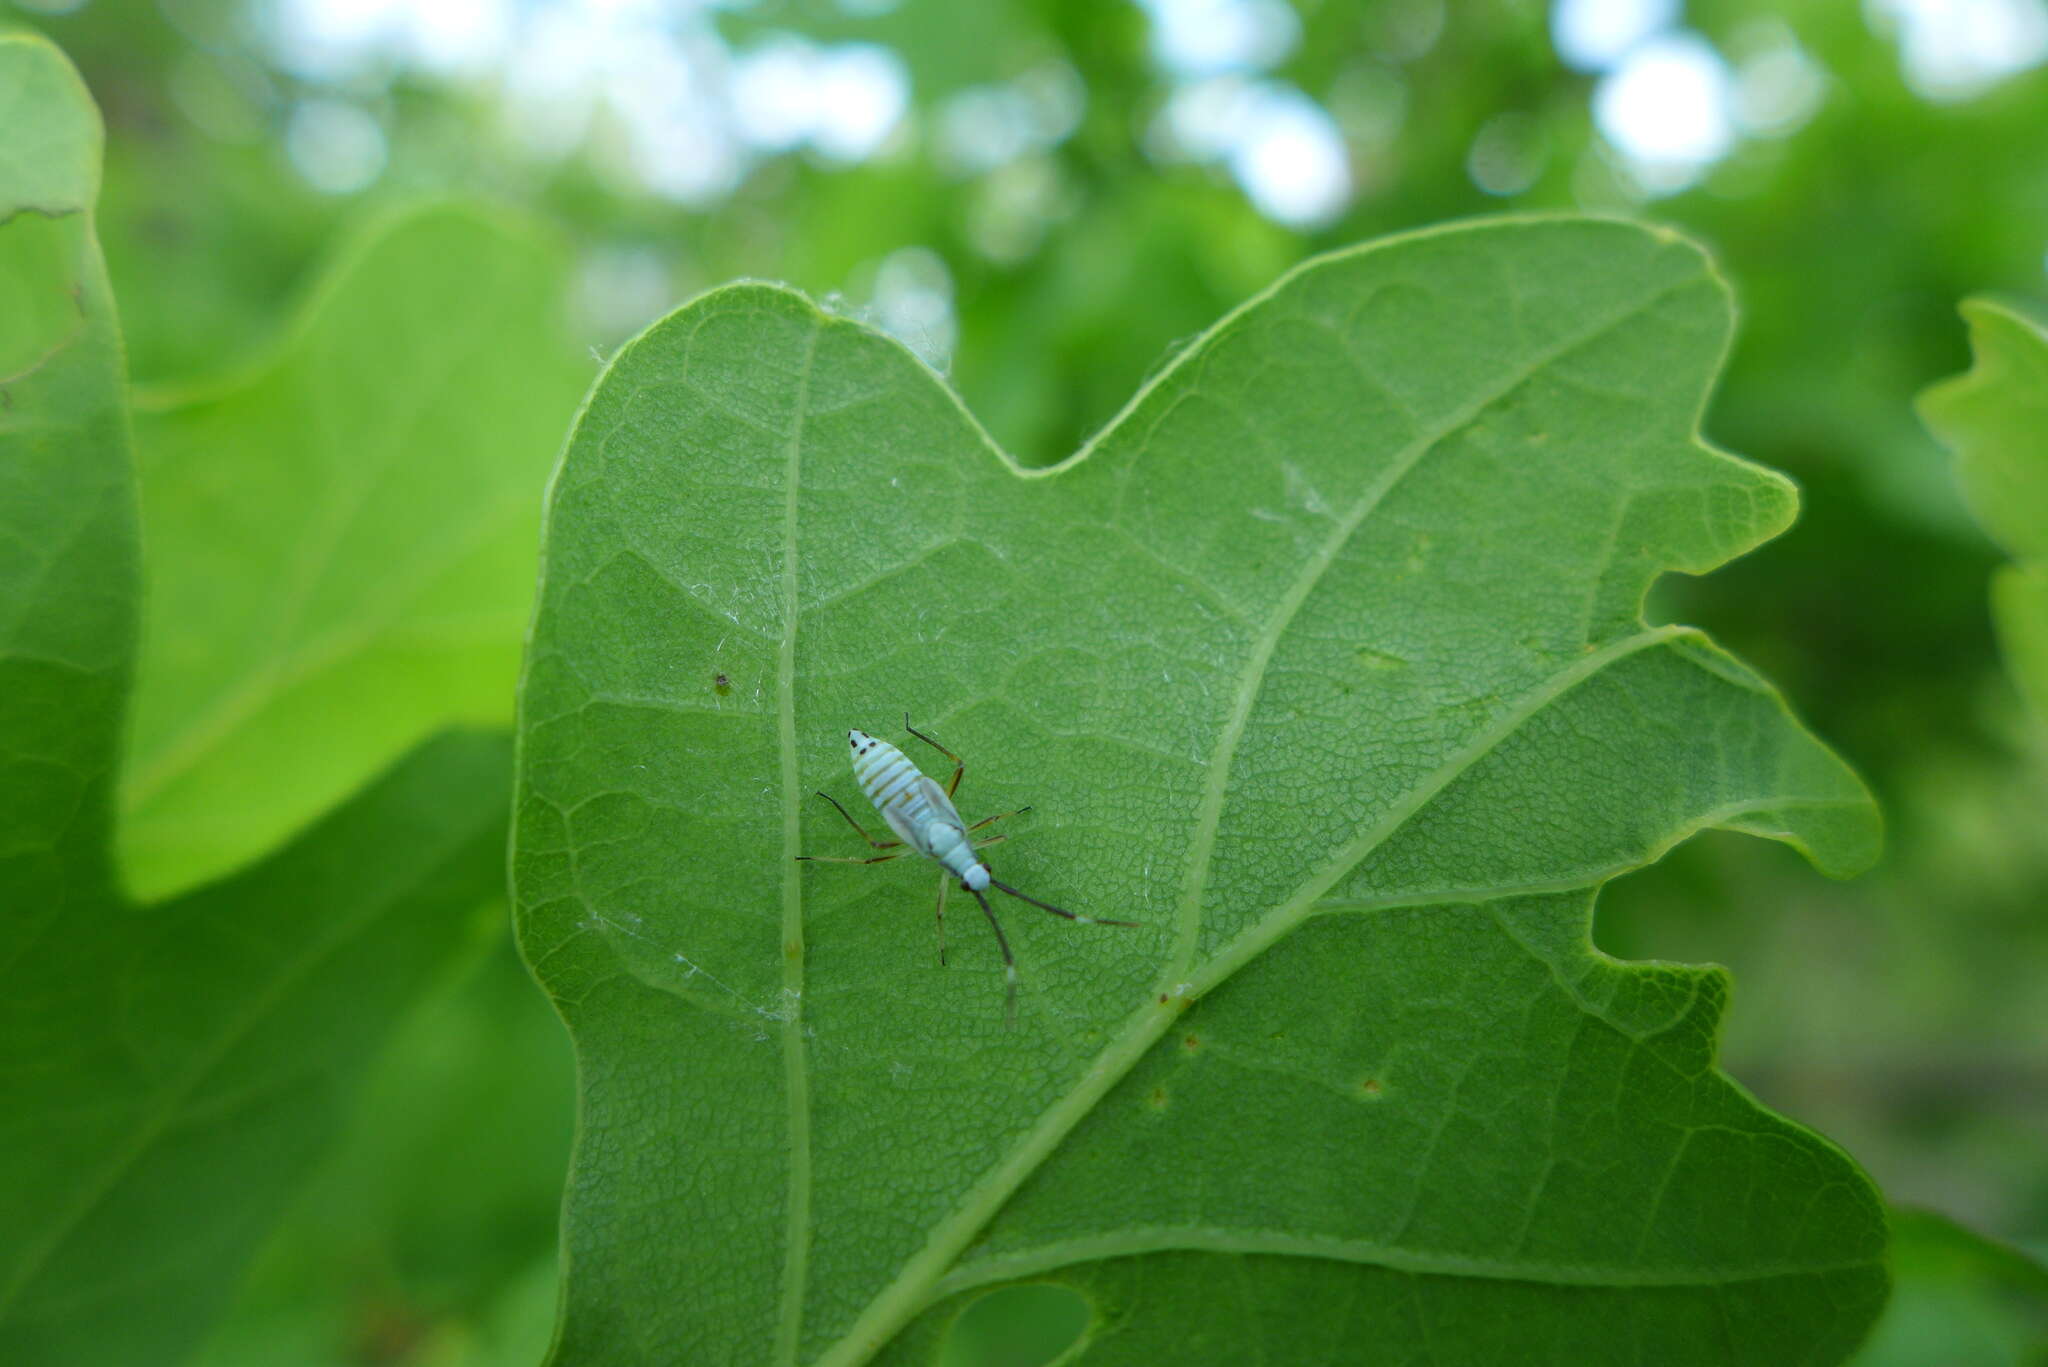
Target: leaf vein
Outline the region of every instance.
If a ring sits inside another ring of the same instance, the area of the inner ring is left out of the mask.
[[[1198,815],[1179,912],[1176,949],[1162,976],[1162,984],[1178,981],[1191,969],[1198,947],[1202,904],[1234,759],[1265,677],[1268,665],[1286,631],[1350,538],[1400,481],[1447,438],[1469,426],[1487,410],[1564,357],[1641,316],[1681,286],[1666,285],[1592,327],[1572,334],[1513,370],[1508,378],[1471,397],[1439,424],[1419,434],[1399,450],[1317,548],[1277,604],[1271,620],[1245,661],[1230,713],[1218,737]]]
[[[925,1243],[818,1359],[820,1366],[865,1361],[921,1306],[972,1236],[1166,1030],[1185,1005],[1264,950],[1306,916],[1308,908],[1347,870],[1388,837],[1440,790],[1548,702],[1616,658],[1685,633],[1682,628],[1659,627],[1620,640],[1575,661],[1526,695],[1519,706],[1452,756],[1377,822],[1188,981],[1170,967],[1161,980],[1157,1005],[1150,996],[1131,1014],[1067,1091],[1052,1101],[1007,1153],[964,1192],[949,1214],[934,1223]],[[1690,283],[1686,280],[1652,291],[1630,307],[1554,346],[1521,367],[1513,378],[1469,402],[1434,435],[1418,438],[1373,488],[1368,489],[1299,578],[1245,669],[1236,709],[1218,745],[1202,807],[1207,837],[1190,865],[1194,878],[1190,900],[1198,907],[1227,771],[1264,667],[1285,627],[1346,539],[1400,475],[1430,448],[1559,358],[1617,329]],[[1188,933],[1184,960],[1191,968],[1194,939]]]
[[[800,853],[800,782],[796,719],[796,641],[800,620],[798,545],[802,453],[807,401],[820,332],[814,325],[807,338],[803,363],[798,376],[786,451],[782,581],[783,628],[777,654],[778,733],[783,784],[783,909],[781,945],[784,1010],[781,1030],[789,1121],[789,1152],[783,1293],[774,1354],[776,1362],[795,1365],[807,1287],[811,1182],[809,1095],[802,996],[806,976]]]
[[[1478,1258],[1456,1253],[1422,1251],[1374,1241],[1280,1231],[1199,1226],[1149,1226],[1049,1243],[1015,1251],[981,1257],[955,1270],[934,1288],[934,1300],[1000,1282],[1037,1276],[1079,1263],[1165,1252],[1191,1252],[1316,1258],[1372,1265],[1411,1275],[1459,1277],[1550,1286],[1712,1288],[1778,1279],[1826,1275],[1881,1267],[1879,1259],[1761,1265],[1725,1269],[1531,1262]]]

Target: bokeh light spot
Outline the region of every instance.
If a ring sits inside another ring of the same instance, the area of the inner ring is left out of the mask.
[[[1264,70],[1285,59],[1300,38],[1300,22],[1293,8],[1282,0],[1140,0],[1152,20],[1152,45],[1155,58],[1164,69],[1185,78]]]
[[[851,163],[865,160],[879,149],[903,118],[909,99],[908,79],[900,59],[889,49],[864,42],[821,48],[798,36],[778,35],[734,59],[730,75],[734,125],[744,141],[764,151],[779,152],[807,145],[832,160]]]
[[[323,193],[340,195],[358,192],[373,183],[383,171],[387,157],[386,137],[376,119],[358,105],[336,99],[318,98],[301,101],[293,111],[286,129],[286,150],[291,163],[306,182]]]
[[[1750,49],[1736,64],[1732,101],[1734,119],[1744,133],[1756,137],[1785,137],[1806,124],[1819,110],[1827,93],[1827,75],[1781,21],[1767,20],[1746,29],[1737,40]]]
[[[1595,120],[1603,136],[1625,159],[1631,171],[1649,194],[1670,194],[1684,188],[1730,149],[1734,140],[1730,78],[1726,62],[1706,40],[1687,32],[1662,35],[1637,46],[1617,69],[1601,80],[1594,97]]]
[[[1548,151],[1542,127],[1535,118],[1523,113],[1509,112],[1491,118],[1474,138],[1467,156],[1467,172],[1481,191],[1498,196],[1512,196],[1529,190],[1543,171]]]
[[[1551,12],[1551,37],[1557,54],[1567,65],[1582,71],[1605,71],[1620,62],[1634,47],[1675,24],[1679,14],[1678,0],[1556,0]]]
[[[1922,97],[1943,102],[1970,98],[2009,77],[2048,60],[2048,4],[2041,0],[1869,0],[1867,12],[1874,28],[1893,31],[1900,48],[1902,64],[1907,81]]]
[[[957,340],[957,322],[954,314],[952,277],[942,257],[927,247],[916,246],[899,249],[884,258],[875,271],[870,321],[906,344],[936,370],[943,371],[949,363]]]
[[[1274,84],[1257,89],[1245,110],[1245,121],[1227,156],[1231,171],[1256,208],[1271,218],[1294,227],[1315,227],[1332,220],[1348,203],[1352,186],[1345,145],[1333,118],[1319,105],[1291,87]]]

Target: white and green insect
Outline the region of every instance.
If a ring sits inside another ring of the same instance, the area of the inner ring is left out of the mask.
[[[856,728],[848,732],[854,770],[859,786],[899,839],[876,841],[833,797],[819,792],[873,849],[890,852],[869,857],[797,856],[804,861],[880,864],[914,851],[942,866],[936,906],[940,963],[946,962],[943,918],[948,885],[955,878],[976,900],[985,914],[1001,951],[1006,977],[1006,1024],[1014,1026],[1017,970],[1006,936],[984,893],[990,887],[1057,916],[1084,924],[1135,926],[1140,923],[1081,915],[1039,900],[996,880],[977,851],[1008,838],[1003,834],[974,839],[974,832],[1030,809],[1026,807],[990,816],[968,826],[952,801],[965,773],[965,761],[934,739],[912,727],[906,713],[904,729],[953,762],[954,770],[944,787],[925,774],[895,745]]]

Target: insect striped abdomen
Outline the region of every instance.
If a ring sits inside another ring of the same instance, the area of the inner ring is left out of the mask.
[[[978,846],[1005,838],[997,835],[977,842],[972,833],[1014,812],[999,813],[969,826],[963,822],[951,798],[965,772],[965,762],[933,738],[911,727],[907,713],[904,728],[954,762],[952,777],[944,787],[922,772],[896,747],[855,727],[848,732],[853,768],[861,790],[905,846],[939,864],[943,870],[937,908],[941,965],[945,963],[943,924],[947,879],[955,879],[979,904],[997,940],[1007,979],[1005,1023],[1014,1027],[1017,977],[1014,957],[985,892],[992,888],[1070,921],[1129,926],[1137,923],[1082,916],[1039,900],[995,880],[976,852]],[[873,849],[894,851],[896,842],[875,841],[837,800],[822,792],[817,795],[829,802]],[[867,857],[797,855],[799,860],[824,859],[834,862],[872,864],[892,861],[899,856],[893,852]]]
[[[921,853],[933,854],[931,822],[936,818],[951,818],[954,825],[959,824],[940,790],[894,745],[860,732],[854,743],[853,765],[860,788],[897,836]],[[937,791],[943,804],[935,807],[931,794]]]
[[[863,792],[878,810],[912,790],[921,773],[909,759],[893,746],[879,740],[872,740],[867,747],[856,753],[854,764],[856,776]]]

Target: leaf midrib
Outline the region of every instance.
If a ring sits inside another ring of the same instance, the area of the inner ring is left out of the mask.
[[[1645,630],[1578,659],[1529,692],[1492,727],[1478,735],[1413,788],[1407,798],[1298,888],[1296,893],[1236,937],[1196,973],[1139,1004],[1070,1090],[1047,1107],[1005,1158],[967,1192],[955,1210],[846,1333],[817,1359],[817,1367],[842,1367],[866,1360],[931,1299],[932,1292],[971,1238],[1080,1121],[1196,1000],[1222,983],[1311,915],[1318,899],[1360,859],[1399,830],[1427,802],[1549,704],[1614,661],[1690,632],[1685,628],[1663,627]]]
[[[777,655],[778,736],[783,784],[783,910],[779,951],[782,957],[782,1046],[789,1119],[789,1157],[783,1293],[774,1360],[794,1367],[800,1339],[807,1287],[811,1186],[810,1125],[803,1003],[805,952],[800,854],[800,774],[795,709],[795,647],[801,617],[797,558],[803,437],[811,376],[821,329],[815,323],[809,332],[795,396],[790,433],[786,440],[782,583],[783,627]]]
[[[1406,798],[1208,962],[1198,973],[1191,971],[1200,928],[1200,911],[1230,769],[1273,653],[1296,615],[1358,527],[1422,457],[1563,357],[1613,332],[1699,280],[1681,277],[1653,290],[1612,315],[1556,343],[1453,411],[1435,428],[1410,442],[1319,546],[1275,608],[1273,621],[1248,656],[1210,767],[1179,913],[1176,952],[1150,993],[1066,1093],[1047,1106],[1001,1161],[987,1171],[839,1338],[818,1355],[816,1367],[847,1367],[866,1361],[924,1306],[968,1242],[1071,1130],[1201,994],[1212,989],[1306,918],[1310,906],[1447,784],[1549,702],[1614,659],[1684,633],[1675,626],[1649,629],[1589,653],[1556,673],[1410,791]],[[1235,314],[1182,354],[1193,357],[1235,319]]]

